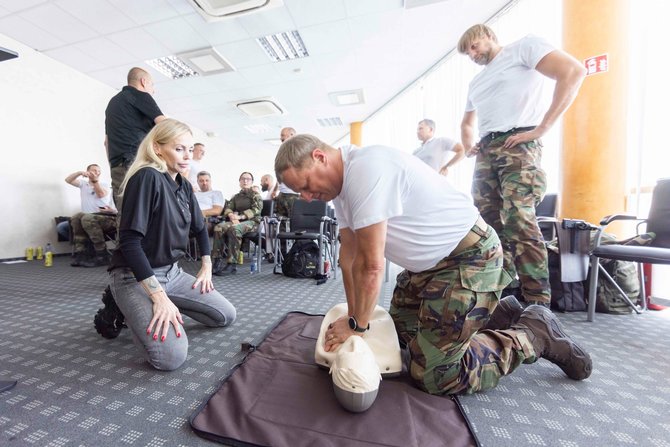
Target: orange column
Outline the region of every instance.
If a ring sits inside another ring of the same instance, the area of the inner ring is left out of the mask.
[[[626,183],[627,101],[627,73],[629,60],[628,29],[628,0],[563,0],[563,49],[581,61],[594,56],[607,54],[607,71],[587,76],[575,101],[565,114],[563,121],[563,145],[561,154],[560,217],[581,218],[596,224],[604,216],[625,211]],[[616,227],[607,230],[618,232]]]
[[[363,123],[359,121],[360,122],[354,122],[350,123],[350,144],[358,146],[362,146],[362,129]]]

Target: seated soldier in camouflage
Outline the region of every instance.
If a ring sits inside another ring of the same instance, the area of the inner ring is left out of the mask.
[[[256,230],[260,221],[260,216],[262,208],[262,198],[252,187],[254,178],[250,172],[243,172],[239,179],[241,190],[230,199],[222,214],[226,221],[214,226],[214,239],[212,252],[213,268],[213,275],[222,276],[228,273],[236,274],[242,238],[245,233]],[[224,256],[227,262],[224,266]]]
[[[81,201],[81,212],[71,216],[70,225],[72,229],[74,250],[72,266],[95,267],[109,264],[110,257],[106,250],[105,235],[116,231],[116,217],[117,211],[113,203],[110,185],[99,182],[101,172],[100,167],[96,164],[91,164],[83,171],[76,171],[64,178],[67,183],[80,189]],[[95,255],[90,254],[87,246],[90,242],[95,250]]]
[[[432,394],[457,394],[477,392],[495,387],[502,376],[509,374],[523,363],[533,363],[542,357],[556,364],[573,380],[583,380],[591,375],[592,363],[589,354],[565,333],[556,316],[543,306],[533,304],[524,310],[512,295],[501,300],[502,289],[512,280],[504,270],[502,248],[495,230],[481,218],[470,197],[454,189],[446,179],[416,157],[393,148],[378,146],[355,149],[351,147],[333,148],[311,135],[296,135],[282,144],[275,160],[276,176],[307,200],[333,200],[341,236],[340,261],[348,310],[347,315],[331,323],[324,337],[324,351],[334,351],[349,338],[366,332],[374,322],[370,322],[381,287],[385,258],[406,269],[398,275],[390,309],[400,341],[408,346],[411,358],[410,373],[418,387]]]

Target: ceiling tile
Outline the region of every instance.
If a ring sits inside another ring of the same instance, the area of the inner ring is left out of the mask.
[[[85,24],[54,4],[48,3],[19,13],[25,19],[67,43],[71,43],[96,37],[98,34]]]
[[[105,64],[97,59],[90,56],[74,46],[67,46],[43,52],[48,56],[63,63],[75,69],[85,73],[106,68]]]
[[[251,85],[260,85],[276,83],[279,81],[275,68],[275,66],[281,63],[268,63],[263,65],[245,68],[239,72]]]
[[[105,34],[135,27],[136,23],[106,0],[98,0],[94,1],[88,0],[56,0],[56,5],[69,12],[69,13],[101,34]]]
[[[195,32],[193,28],[184,20],[179,17],[147,25],[144,29],[152,35],[174,54],[204,48],[209,46],[207,41]]]
[[[11,12],[11,11],[1,6],[0,7],[0,17],[4,17],[10,14]]]
[[[160,21],[175,17],[179,15],[176,9],[168,2],[164,0],[107,0],[112,4],[130,18],[136,23],[142,25]]]
[[[400,44],[404,27],[404,16],[402,8],[376,14],[352,17],[348,21],[351,32],[351,38],[356,44],[356,48],[370,45],[391,50]],[[422,36],[426,33],[416,33],[414,27],[413,32]]]
[[[32,48],[41,51],[66,44],[61,40],[17,15],[12,15],[0,19],[0,30],[8,36]]]
[[[183,17],[191,27],[195,29],[197,33],[207,40],[211,46],[214,46],[231,42],[243,40],[250,38],[249,34],[240,24],[237,20],[232,19],[215,22],[206,22],[200,14],[189,14]]]
[[[88,73],[88,75],[111,87],[115,89],[120,90],[127,84],[127,76],[128,72],[131,67],[112,67],[114,68],[105,69]]]
[[[285,7],[278,7],[255,13],[243,15],[236,19],[244,29],[248,32],[250,36],[254,38],[289,30],[293,30],[298,28]]]
[[[32,7],[47,2],[47,0],[0,0],[0,7],[8,10],[12,12],[15,12],[31,8]]]
[[[346,9],[350,17],[385,11],[393,9],[403,8],[404,0],[367,0],[363,1],[357,0],[344,0]]]
[[[283,0],[288,9],[291,16],[296,24],[298,28],[309,26],[340,20],[347,17],[347,13],[342,0],[329,0],[326,8],[323,1],[307,0]]]
[[[304,28],[299,30],[306,48],[310,56],[315,55],[329,53],[341,50],[347,50],[353,48],[353,43],[347,20],[342,20],[330,23],[326,26],[318,25]]]
[[[121,47],[126,49],[137,58],[143,60],[148,60],[169,55],[170,51],[158,40],[141,28],[135,28],[106,36],[113,42]]]
[[[106,68],[122,65],[128,66],[136,62],[137,58],[125,49],[105,37],[93,39],[73,45],[89,56],[94,58],[104,63]]]
[[[267,64],[270,60],[257,42],[253,39],[247,39],[247,40],[215,46],[215,49],[237,69],[240,69],[246,67]]]

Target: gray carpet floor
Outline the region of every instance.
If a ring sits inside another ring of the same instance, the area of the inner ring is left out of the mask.
[[[57,257],[50,269],[37,262],[7,265],[0,263],[0,378],[11,378],[20,382],[14,389],[0,394],[0,446],[184,446],[217,445],[193,435],[187,420],[193,412],[216,388],[243,356],[239,349],[242,342],[260,343],[264,335],[286,312],[295,310],[320,314],[344,299],[341,278],[316,287],[313,280],[292,279],[273,274],[266,264],[261,274],[248,275],[248,264],[233,277],[215,278],[215,285],[238,309],[238,321],[231,327],[216,330],[204,328],[185,317],[190,346],[188,360],[179,370],[167,373],[152,370],[139,356],[126,329],[114,341],[101,338],[91,324],[108,277],[104,268],[88,269],[70,267],[68,258]],[[511,375],[503,378],[495,390],[460,399],[480,442],[485,446],[612,446],[617,445],[670,446],[670,357],[668,350],[670,335],[670,310],[637,315],[615,316],[598,314],[595,323],[585,323],[585,313],[559,315],[568,331],[585,344],[593,356],[595,367],[592,377],[582,382],[571,381],[555,366],[543,360],[533,365],[523,365]],[[382,291],[381,304],[387,308],[393,285],[393,275]],[[184,262],[184,269],[194,273],[198,264]]]

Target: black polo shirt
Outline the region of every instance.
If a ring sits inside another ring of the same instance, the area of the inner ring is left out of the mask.
[[[108,140],[108,156],[111,168],[134,160],[139,145],[148,132],[153,128],[155,118],[163,114],[153,98],[149,93],[140,91],[131,86],[126,86],[110,100],[105,112],[105,129]]]
[[[109,270],[120,267],[130,267],[139,281],[153,275],[152,268],[170,265],[184,256],[189,240],[189,232],[197,236],[202,253],[209,253],[209,243],[203,217],[191,185],[178,174],[175,182],[169,173],[162,173],[151,167],[146,167],[141,169],[129,179],[124,193],[119,227],[120,249],[115,251]],[[132,247],[133,239],[141,241],[141,250],[144,256]]]

